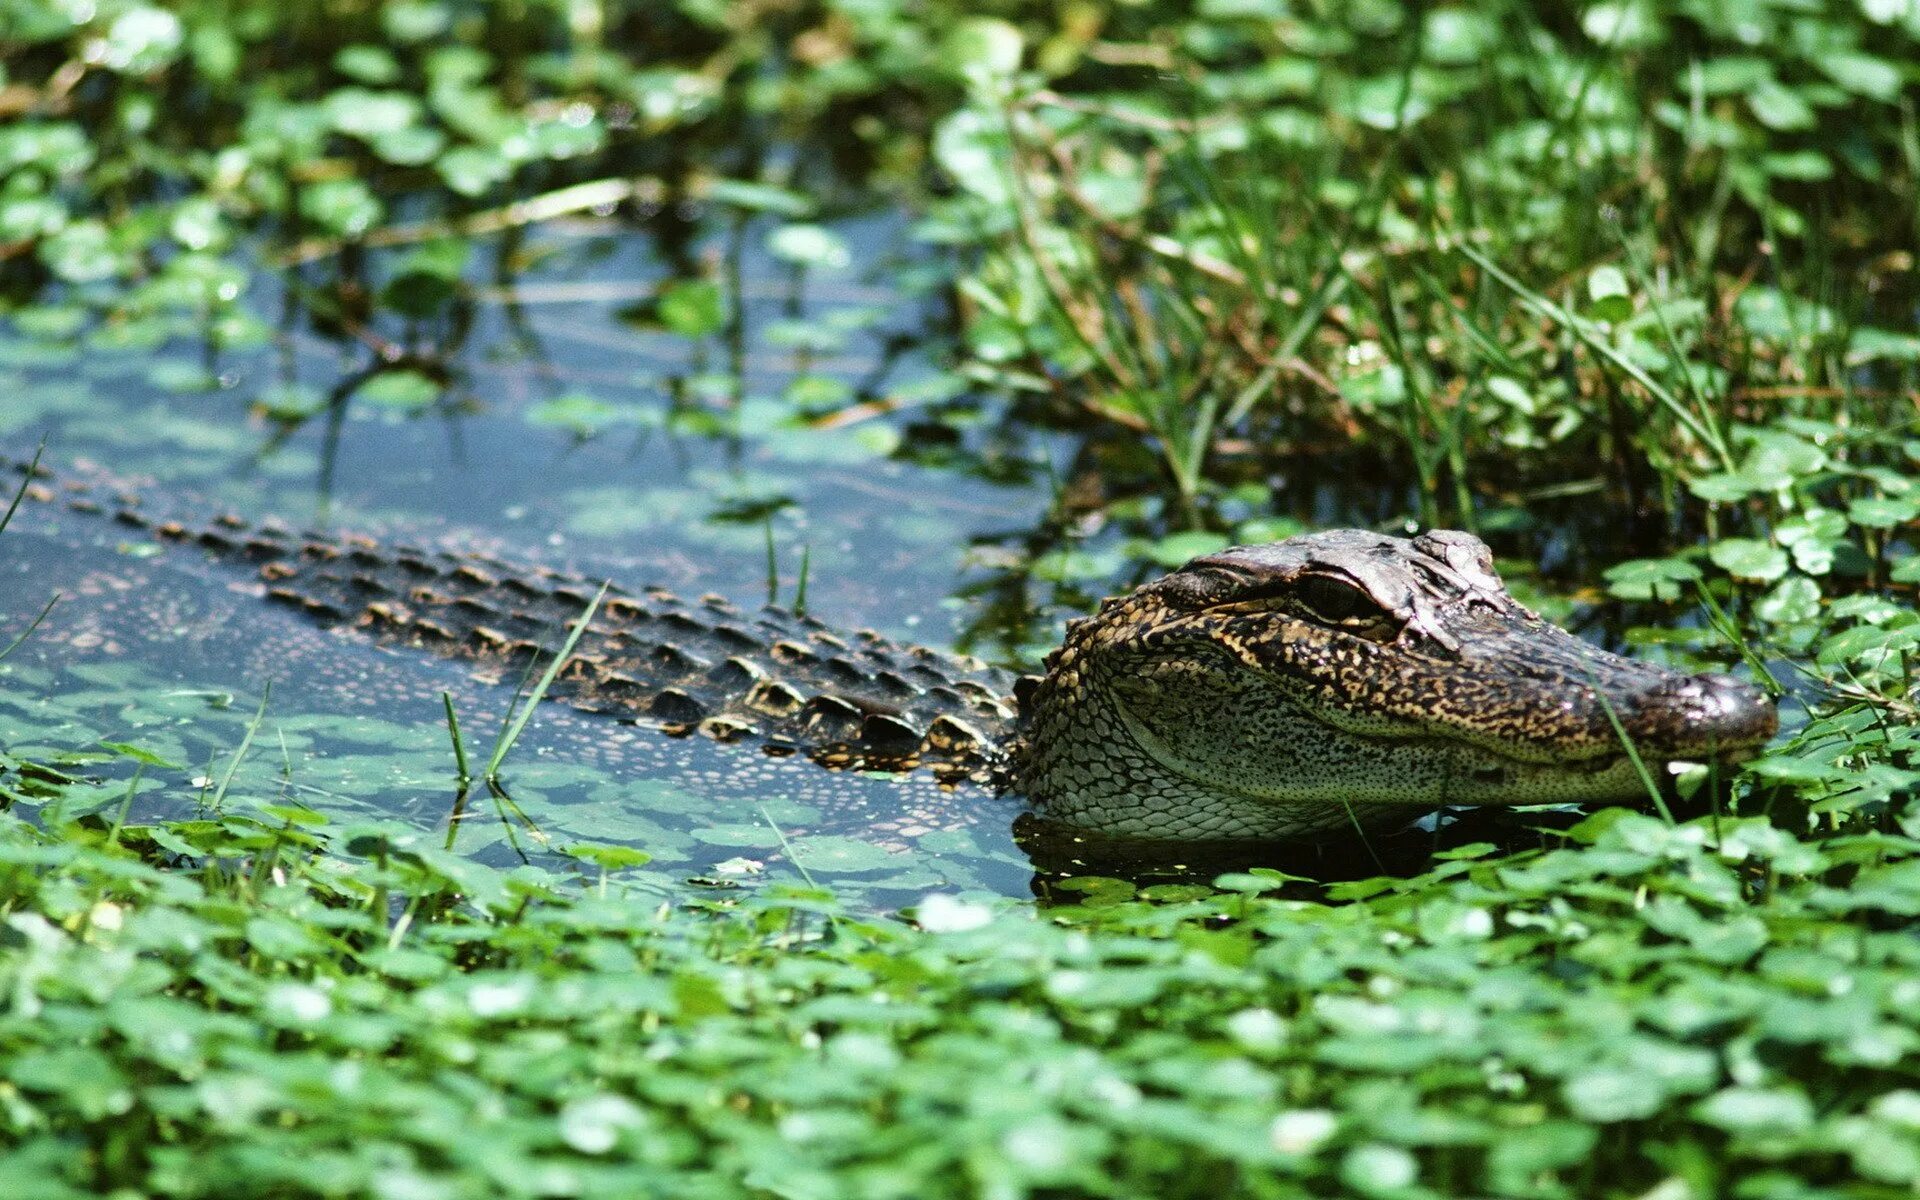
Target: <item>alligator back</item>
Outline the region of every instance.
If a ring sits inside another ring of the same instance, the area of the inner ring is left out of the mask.
[[[894,643],[868,629],[839,635],[812,617],[772,605],[748,612],[712,595],[687,600],[659,588],[628,589],[611,584],[547,695],[576,707],[656,726],[668,735],[704,734],[722,741],[757,739],[770,754],[802,753],[826,766],[880,770],[932,769],[943,781],[994,779],[1014,721],[1013,675],[972,659]],[[273,521],[253,523],[233,515],[185,517],[159,508],[111,480],[54,477],[43,469],[27,488],[30,499],[108,519],[234,567],[269,601],[295,607],[320,625],[471,662],[482,677],[511,686],[545,667],[600,590],[600,581],[542,566],[512,563],[493,555],[389,545],[358,535],[296,530]]]

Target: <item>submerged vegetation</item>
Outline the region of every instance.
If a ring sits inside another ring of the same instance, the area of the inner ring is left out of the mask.
[[[941,892],[896,915],[798,880],[676,887],[617,833],[517,868],[447,851],[451,836],[235,775],[257,726],[196,785],[140,735],[0,747],[0,1194],[11,1196],[1133,1196],[1896,1197],[1920,1188],[1920,812],[1914,811],[1920,405],[1920,7],[1910,3],[1309,4],[1266,0],[1028,4],[854,2],[140,4],[0,0],[0,381],[0,434],[17,440],[107,396],[39,402],[26,379],[135,354],[160,405],[100,418],[126,453],[163,410],[169,455],[311,453],[324,493],[349,422],[437,417],[587,445],[645,430],[726,444],[699,503],[582,480],[562,518],[573,533],[640,532],[685,511],[713,511],[744,562],[765,550],[768,594],[819,595],[832,561],[750,455],[910,467],[916,480],[1039,481],[1051,503],[1017,529],[914,529],[970,565],[956,621],[977,649],[1029,662],[1092,599],[1199,552],[1329,524],[1468,527],[1493,543],[1518,593],[1548,614],[1685,664],[1739,666],[1784,697],[1788,732],[1733,780],[1691,774],[1649,811],[1521,815],[1532,841],[1455,843],[1405,872],[1317,882],[1269,869],[1159,883],[1073,870],[1047,880],[1045,905]],[[641,398],[542,347],[524,276],[639,242],[650,257],[586,358],[643,338],[663,362]],[[513,346],[571,384],[506,402],[483,386]],[[778,807],[726,835],[769,859],[789,850]],[[0,688],[11,714],[56,677],[10,658]],[[0,616],[0,645],[28,644],[43,599]],[[600,231],[583,251],[542,236],[569,220]],[[849,231],[880,212],[884,256]]]

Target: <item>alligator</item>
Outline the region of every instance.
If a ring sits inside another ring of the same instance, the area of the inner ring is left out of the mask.
[[[812,616],[771,605],[750,612],[713,595],[685,599],[661,588],[629,588],[484,553],[421,548],[222,515],[190,519],[153,509],[115,480],[57,476],[43,468],[23,484],[32,499],[116,521],[149,538],[244,568],[256,593],[332,630],[468,661],[487,680],[507,681],[556,653],[571,625],[592,612],[547,695],[581,710],[614,714],[672,735],[755,742],[768,755],[804,755],[827,768],[930,773],[943,784],[972,783],[1024,797],[1042,820],[1103,835],[1160,840],[1283,839],[1405,824],[1440,806],[1616,801],[1645,795],[1649,771],[1683,760],[1740,761],[1776,733],[1776,709],[1761,690],[1724,674],[1686,674],[1606,652],[1539,618],[1506,592],[1483,542],[1467,533],[1435,530],[1410,538],[1339,529],[1205,555],[1074,620],[1039,676],[1022,676],[966,656],[896,643],[868,629],[839,634]]]

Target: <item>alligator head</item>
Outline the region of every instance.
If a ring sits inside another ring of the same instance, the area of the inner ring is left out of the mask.
[[[1778,728],[1773,704],[1757,689],[1724,675],[1687,675],[1607,653],[1540,619],[1507,594],[1484,543],[1465,533],[1439,531],[1405,539],[1352,530],[1336,530],[1205,556],[1076,622],[1025,704],[1025,728],[1013,760],[1014,782],[1047,818],[1106,833],[1164,838],[1268,838],[1408,820],[1430,807],[1619,800],[1645,794],[1645,783],[1623,746],[1623,734],[1654,773],[1670,761],[1742,758]]]

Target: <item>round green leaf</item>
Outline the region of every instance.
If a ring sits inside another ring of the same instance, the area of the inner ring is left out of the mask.
[[[1714,543],[1709,549],[1709,556],[1715,564],[1736,577],[1767,582],[1781,578],[1788,571],[1789,561],[1787,552],[1767,542],[1753,539],[1731,538]]]
[[[662,325],[672,332],[691,338],[702,338],[718,332],[725,327],[728,317],[724,294],[718,283],[708,280],[695,279],[676,282],[666,287],[659,296],[657,314]]]
[[[1699,579],[1702,573],[1693,563],[1676,558],[1630,560],[1607,570],[1604,575],[1610,593],[1619,598],[1631,600],[1655,599],[1669,601],[1677,600],[1686,590],[1683,586]]]
[[[1854,500],[1848,504],[1847,518],[1855,524],[1872,528],[1889,529],[1920,518],[1920,494],[1899,497],[1867,497]]]
[[[1821,595],[1819,587],[1813,579],[1801,574],[1794,574],[1787,577],[1755,603],[1754,612],[1761,619],[1774,624],[1794,624],[1812,621],[1819,616]]]

